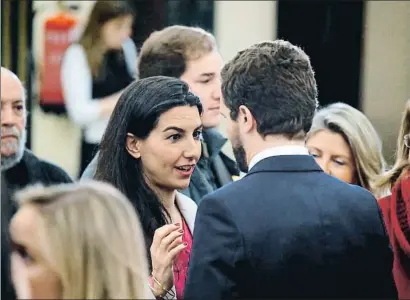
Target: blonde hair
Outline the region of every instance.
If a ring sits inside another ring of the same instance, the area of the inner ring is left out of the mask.
[[[140,78],[144,78],[159,75],[179,78],[185,72],[187,60],[195,60],[217,49],[215,37],[210,33],[199,27],[191,27],[179,25],[174,25],[152,33],[145,41],[142,46],[139,56],[138,69]]]
[[[89,17],[88,22],[78,43],[84,48],[92,76],[96,78],[102,64],[104,56],[107,50],[103,43],[102,36],[102,29],[104,24],[111,20],[127,16],[133,14],[132,10],[125,1],[112,0],[108,1],[102,0],[97,0],[93,7]]]
[[[405,110],[402,117],[401,124],[399,131],[397,143],[396,158],[395,162],[392,168],[383,175],[377,185],[382,189],[386,189],[391,190],[395,184],[410,166],[409,157],[409,148],[405,144],[404,139],[405,135],[410,134],[410,100],[408,100],[405,107]]]
[[[356,177],[359,185],[376,195],[379,193],[375,184],[378,177],[383,173],[385,166],[385,161],[382,152],[382,143],[378,134],[369,120],[363,113],[349,105],[342,103],[334,103],[318,111],[313,120],[312,127],[308,135],[308,138],[318,132],[325,129],[341,134],[348,144],[352,152],[356,171]]]
[[[33,205],[37,208],[41,216],[42,232],[46,240],[46,256],[54,272],[60,276],[63,299],[147,299],[151,293],[147,288],[148,270],[145,246],[141,227],[134,209],[128,200],[117,190],[105,183],[90,182],[54,186],[50,187],[34,186],[17,193],[17,200],[21,206],[28,205]]]

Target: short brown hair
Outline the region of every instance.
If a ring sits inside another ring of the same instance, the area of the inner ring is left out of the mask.
[[[186,71],[186,62],[189,60],[194,60],[216,49],[216,44],[215,37],[210,33],[201,28],[195,27],[190,27],[178,25],[174,25],[159,31],[153,32],[143,44],[140,53],[138,66],[139,78],[143,78],[155,76],[166,76],[179,78]]]
[[[231,110],[230,118],[236,121],[241,104],[248,107],[256,120],[258,133],[263,136],[274,134],[283,134],[293,138],[303,137],[310,129],[317,106],[317,90],[315,77],[309,58],[303,50],[287,41],[276,40],[263,42],[253,45],[240,52],[229,62],[225,65],[222,71],[222,92],[226,106]]]

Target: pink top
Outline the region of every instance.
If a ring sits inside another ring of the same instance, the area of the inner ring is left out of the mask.
[[[182,237],[183,241],[188,245],[180,253],[176,258],[174,262],[173,270],[174,274],[174,284],[175,286],[177,299],[183,299],[185,283],[188,271],[188,267],[191,254],[191,250],[193,241],[191,232],[186,223],[184,218],[182,218],[182,224],[184,232]]]

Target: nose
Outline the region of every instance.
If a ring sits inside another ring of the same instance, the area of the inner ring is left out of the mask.
[[[183,156],[189,160],[191,161],[195,161],[195,163],[198,161],[201,154],[201,143],[200,141],[193,138],[189,138],[191,139],[188,139],[184,146]]]
[[[332,175],[331,172],[332,174],[331,170],[329,160],[325,159],[321,158],[323,159],[317,159],[317,162],[324,172],[330,175]]]
[[[1,125],[4,126],[13,126],[15,122],[14,117],[13,109],[11,107],[7,106],[1,108]]]
[[[212,98],[219,101],[220,100],[222,95],[221,84],[221,80],[220,76],[217,76],[216,80],[215,78],[215,84],[213,85],[212,94]]]

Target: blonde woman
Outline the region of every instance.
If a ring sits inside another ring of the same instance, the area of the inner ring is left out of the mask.
[[[394,253],[393,273],[398,292],[399,299],[410,299],[410,176],[409,172],[410,168],[409,156],[410,150],[410,99],[406,105],[405,111],[403,116],[397,144],[397,152],[396,161],[392,169],[385,173],[379,184],[382,189],[392,190],[390,195],[379,200],[379,204],[381,208]]]
[[[120,192],[106,184],[93,182],[78,184],[73,184],[49,187],[35,186],[22,191],[16,196],[20,206],[10,225],[11,242],[13,247],[12,260],[12,275],[17,294],[19,299],[148,299],[150,292],[146,282],[148,271],[144,241],[140,224],[131,204]]]
[[[348,183],[359,185],[373,193],[376,197],[380,195],[375,183],[378,177],[383,173],[385,166],[385,161],[382,154],[382,143],[374,127],[365,115],[358,110],[344,103],[334,103],[320,110],[314,118],[311,130],[309,133],[306,144],[310,152],[324,171]]]
[[[61,78],[63,93],[68,114],[72,121],[81,126],[83,131],[81,154],[80,175],[91,160],[96,151],[108,122],[110,116],[122,92],[136,77],[137,53],[136,48],[130,36],[132,30],[133,16],[132,10],[126,1],[109,1],[97,0],[93,8],[87,24],[81,37],[78,42],[73,44],[67,49],[62,62]]]

